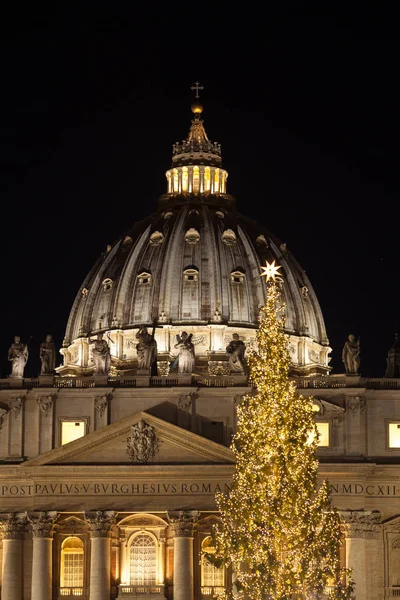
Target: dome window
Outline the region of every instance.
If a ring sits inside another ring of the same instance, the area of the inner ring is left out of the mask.
[[[224,213],[221,211],[216,211],[215,215],[216,213],[216,217],[217,216],[222,219],[223,218],[225,217]]]
[[[113,283],[112,279],[108,278],[106,278],[102,283],[103,289],[104,291],[108,291],[112,289]]]
[[[194,281],[198,281],[198,270],[194,268],[188,268],[184,270],[184,280],[189,282]]]
[[[268,243],[264,235],[262,234],[256,238],[256,244],[260,247],[268,247]]]
[[[169,211],[170,212],[166,212],[164,215],[164,219],[168,219],[173,216],[173,213]]]
[[[132,238],[130,236],[126,236],[123,241],[122,244],[122,249],[125,251],[129,249],[132,246],[133,242]]]
[[[198,243],[200,239],[200,235],[198,231],[194,228],[190,228],[186,233],[185,236],[185,241],[189,244],[193,244],[191,245]]]
[[[149,285],[151,282],[152,277],[151,273],[150,273],[146,271],[142,271],[142,272],[138,274],[137,278],[140,285]]]
[[[88,294],[88,290],[87,288],[83,288],[81,293],[82,293],[83,298],[86,298]]]
[[[229,229],[228,229],[223,232],[222,237],[222,241],[228,246],[234,246],[236,243],[236,235],[233,230]]]
[[[231,279],[232,283],[241,284],[243,283],[245,279],[245,273],[239,270],[236,270],[231,272]]]
[[[163,243],[164,239],[164,237],[162,233],[158,231],[156,231],[152,233],[150,237],[150,245],[155,246],[161,245]]]

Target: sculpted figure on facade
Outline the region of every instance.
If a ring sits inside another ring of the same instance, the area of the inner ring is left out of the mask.
[[[28,345],[21,342],[19,336],[15,336],[14,341],[9,348],[8,353],[8,359],[12,364],[12,371],[10,376],[15,377],[22,378],[24,373],[24,369],[29,355],[28,349]]]
[[[141,327],[136,335],[138,342],[136,346],[138,361],[138,370],[152,371],[156,368],[157,352],[157,343],[153,335],[149,334],[146,327]]]
[[[0,432],[2,427],[4,417],[7,415],[8,411],[9,410],[0,407]]]
[[[45,415],[47,418],[47,416],[51,411],[53,406],[54,400],[54,395],[39,395],[36,399],[37,404]]]
[[[17,397],[11,397],[8,402],[9,408],[15,419],[19,416],[20,413],[22,408],[23,402],[25,400],[25,396],[19,396]]]
[[[92,353],[95,370],[95,375],[108,375],[110,371],[111,365],[111,356],[109,344],[103,338],[103,334],[99,333],[96,340],[90,341],[93,346]]]
[[[239,334],[235,333],[232,335],[232,339],[226,348],[230,368],[233,373],[245,373],[245,361],[244,356],[246,348],[245,343],[239,339]]]
[[[132,462],[145,464],[154,459],[155,456],[159,448],[159,441],[153,427],[145,422],[142,418],[139,422],[131,427],[131,434],[127,441],[127,453],[130,457]]]
[[[180,336],[179,333],[176,337],[177,342],[174,347],[178,349],[179,351],[177,358],[178,370],[179,373],[192,373],[194,363],[195,359],[194,349],[194,345],[192,341],[192,334],[188,335],[187,331],[183,331]],[[171,369],[172,371],[175,366],[175,361],[172,366]]]
[[[39,351],[40,359],[42,364],[41,369],[41,375],[53,375],[55,368],[56,356],[56,352],[55,345],[52,339],[52,335],[48,334],[45,339],[40,346],[40,353]]]
[[[346,374],[351,374],[355,375],[359,374],[360,362],[360,339],[356,340],[355,334],[349,334],[347,340],[344,345],[342,352],[342,362],[344,363]]]

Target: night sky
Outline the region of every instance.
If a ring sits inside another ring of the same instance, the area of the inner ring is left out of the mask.
[[[384,376],[387,353],[399,323],[399,152],[400,136],[398,67],[400,45],[395,17],[385,11],[385,3],[371,3],[371,13],[324,2],[326,11],[304,3],[280,3],[278,7],[259,14],[260,4],[239,4],[240,10],[227,3],[185,5],[148,3],[80,3],[76,10],[68,3],[53,3],[50,10],[39,2],[19,6],[1,18],[0,170],[1,212],[0,375],[6,377],[11,372],[6,353],[16,334],[30,343],[30,358],[24,374],[35,377],[39,371],[38,348],[48,332],[61,347],[70,308],[86,274],[107,245],[135,223],[156,210],[158,196],[166,191],[165,171],[171,166],[172,144],[186,137],[190,124],[191,85],[197,80],[203,85],[204,122],[209,138],[222,144],[223,166],[229,172],[228,191],[237,198],[238,211],[260,222],[281,239],[306,271],[319,298],[331,346],[333,373],[342,373],[341,350],[349,332],[361,338],[361,375],[375,377]]]

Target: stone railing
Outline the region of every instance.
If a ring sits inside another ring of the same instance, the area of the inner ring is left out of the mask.
[[[395,587],[385,588],[385,599],[389,598],[393,598],[395,597],[400,598],[400,585],[399,587]]]
[[[139,596],[146,595],[155,597],[157,596],[164,597],[164,585],[138,586],[140,585],[125,585],[121,584],[118,586],[119,594],[125,597],[130,596],[134,597]]]
[[[232,387],[236,386],[247,387],[254,387],[245,375],[206,375],[178,374],[174,373],[170,375],[149,376],[145,375],[135,375],[127,377],[117,376],[102,376],[98,377],[94,376],[77,377],[63,376],[51,376],[32,378],[8,378],[0,379],[0,390],[17,389],[32,389],[46,387],[53,387],[61,389],[106,387],[117,388],[126,388],[147,387],[158,388],[183,386],[206,387]],[[363,378],[355,376],[338,375],[340,376],[302,377],[296,377],[290,378],[295,382],[297,389],[324,389],[347,388],[361,388],[381,390],[395,390],[400,389],[400,378]]]
[[[87,588],[81,587],[60,587],[59,590],[58,596],[60,600],[65,600],[65,598],[74,598],[79,597],[84,598],[88,598],[89,594],[88,595],[89,590]]]
[[[202,596],[209,597],[215,597],[217,593],[221,593],[223,592],[225,588],[224,587],[208,586],[202,586],[201,588],[201,592]]]

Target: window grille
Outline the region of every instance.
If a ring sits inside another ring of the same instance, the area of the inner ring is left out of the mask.
[[[156,584],[157,564],[157,551],[154,539],[149,534],[140,534],[135,537],[130,548],[130,583],[133,585],[141,585],[148,586]]]

